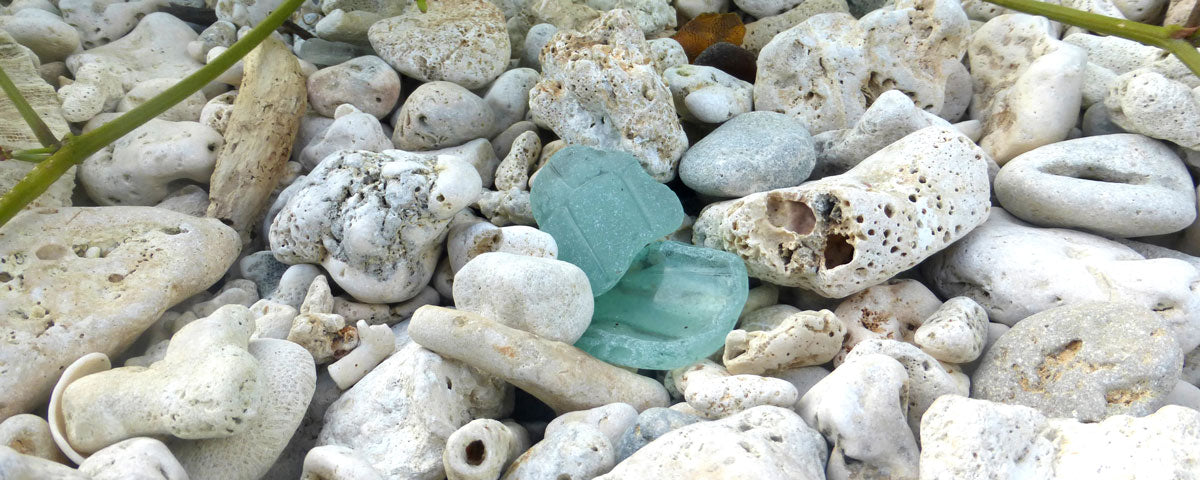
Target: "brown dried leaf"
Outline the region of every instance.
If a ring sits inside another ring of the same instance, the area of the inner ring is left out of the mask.
[[[741,45],[746,30],[739,16],[734,13],[703,13],[683,25],[672,38],[679,42],[683,47],[690,61],[694,60],[700,53],[713,44],[720,42],[726,42],[736,45]]]

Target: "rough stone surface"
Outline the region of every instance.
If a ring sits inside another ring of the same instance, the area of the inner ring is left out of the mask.
[[[1128,131],[1170,141],[1193,150],[1200,150],[1200,134],[1194,126],[1200,121],[1200,86],[1192,88],[1178,81],[1172,80],[1157,72],[1147,69],[1139,69],[1119,76],[1112,83],[1105,104],[1114,123]]]
[[[920,129],[931,126],[950,126],[948,122],[931,113],[917,107],[912,100],[898,90],[889,90],[880,95],[854,124],[851,128],[826,131],[815,136],[813,140],[816,151],[817,177],[843,173],[881,149]]]
[[[846,332],[843,322],[828,310],[814,311],[802,311],[789,305],[776,305],[754,311],[744,316],[736,329],[726,336],[722,363],[732,374],[761,374],[827,363],[841,350],[842,340]]]
[[[471,89],[482,87],[503,73],[508,63],[511,47],[504,16],[498,7],[484,0],[455,0],[443,2],[431,2],[427,12],[421,12],[412,3],[403,14],[374,23],[367,32],[371,45],[394,68],[404,75],[424,81],[449,81]]]
[[[207,185],[215,167],[218,153],[225,143],[220,133],[205,125],[192,121],[179,122],[152,119],[89,157],[79,167],[77,178],[92,200],[101,205],[131,205],[150,206],[162,201],[177,183],[189,181]],[[117,114],[102,114],[89,123],[85,131],[89,131],[115,118]]]
[[[168,308],[214,283],[235,259],[239,244],[236,233],[216,220],[198,218],[161,209],[143,207],[41,209],[17,216],[0,233],[0,298],[6,316],[15,320],[6,323],[0,332],[9,340],[0,345],[0,418],[27,411],[45,402],[61,371],[78,357],[93,351],[116,355],[126,348]]]
[[[442,457],[447,438],[459,428],[476,418],[500,418],[511,410],[511,389],[505,383],[454,360],[444,358],[410,341],[397,340],[402,343],[395,353],[338,398],[326,411],[318,444],[348,446],[360,454],[385,478],[403,478],[434,480],[443,476]]]
[[[919,439],[920,420],[933,401],[942,395],[951,394],[967,395],[970,391],[968,387],[959,388],[960,384],[956,380],[937,360],[910,343],[887,339],[872,339],[859,343],[846,357],[845,362],[851,362],[866,355],[881,354],[894,358],[904,367],[909,377],[907,401],[905,407],[909,425],[915,434]]]
[[[1114,415],[1148,415],[1165,404],[1165,397],[1174,388],[1183,364],[1183,355],[1163,321],[1146,308],[1134,305],[1098,302],[1069,305],[1044,311],[1017,323],[990,348],[975,373],[973,393],[976,398],[1034,407],[1049,417],[1071,417],[1087,422],[1096,422]]]
[[[488,103],[462,86],[449,82],[435,81],[421,85],[409,95],[397,113],[392,123],[395,129],[392,138],[397,148],[408,150],[427,150],[458,146],[479,138],[490,137],[496,129],[495,112]]]
[[[741,199],[712,204],[704,209],[693,227],[695,244],[731,251],[745,259],[751,276],[784,286],[801,286],[829,298],[843,297],[882,282],[904,270],[909,269],[966,234],[986,219],[989,208],[989,184],[984,153],[962,133],[948,127],[930,127],[916,132],[872,155],[846,174],[826,178],[795,187],[754,194]]]
[[[535,334],[540,337],[570,344],[579,339],[591,321],[593,309],[592,293],[584,272],[572,264],[558,260],[499,252],[489,252],[477,256],[456,273],[453,288],[456,308],[477,313],[494,321]]]
[[[913,342],[925,352],[940,361],[957,364],[973,361],[981,354],[988,336],[988,319],[986,311],[975,301],[967,297],[954,297],[946,301],[914,332]]]
[[[308,76],[307,85],[309,104],[319,113],[328,117],[333,117],[339,105],[348,103],[362,111],[381,119],[392,111],[400,95],[400,79],[396,72],[380,58],[375,56],[362,56],[318,71]]]
[[[683,426],[663,435],[616,466],[610,473],[600,476],[596,480],[608,480],[649,478],[679,480],[696,478],[719,479],[753,478],[760,479],[810,479],[823,478],[827,448],[821,436],[790,410],[769,406],[760,406],[720,420]]]
[[[326,158],[315,170],[296,185],[297,190],[276,217],[270,228],[271,249],[276,258],[286,263],[321,263],[335,282],[358,300],[370,303],[400,302],[413,297],[429,282],[440,254],[450,220],[479,197],[481,186],[479,175],[469,164],[449,155],[430,157],[396,150],[388,150],[379,154],[362,151],[344,151]]]
[[[682,65],[669,68],[663,73],[663,77],[671,92],[676,109],[684,120],[703,123],[722,123],[736,116],[749,112],[752,108],[752,84],[739,79],[714,67],[694,65]]]
[[[605,13],[584,31],[559,31],[542,51],[542,78],[530,93],[530,108],[535,122],[552,130],[567,143],[628,152],[637,158],[647,172],[658,181],[665,182],[673,179],[679,159],[687,147],[687,139],[678,120],[670,92],[655,68],[650,48],[632,16],[623,9]]]
[[[669,432],[684,426],[702,421],[702,418],[666,408],[650,408],[637,415],[635,422],[624,431],[616,443],[616,461],[619,463],[624,460],[643,447]]]

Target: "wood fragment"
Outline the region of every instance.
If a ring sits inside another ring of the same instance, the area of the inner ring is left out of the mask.
[[[245,57],[243,79],[225,131],[225,144],[218,157],[209,190],[210,204],[206,216],[220,219],[239,232],[244,246],[250,242],[255,223],[285,171],[300,121],[307,107],[306,85],[298,60],[284,44],[277,39],[269,37]]]

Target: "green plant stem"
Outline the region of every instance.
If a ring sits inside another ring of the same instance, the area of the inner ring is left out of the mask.
[[[1043,16],[1052,20],[1086,29],[1101,34],[1117,36],[1164,49],[1179,58],[1195,75],[1200,76],[1200,52],[1186,40],[1172,38],[1172,34],[1183,28],[1176,25],[1165,27],[1151,25],[1124,19],[1119,19],[1034,0],[985,0],[991,3],[1025,13]]]
[[[0,88],[8,97],[12,102],[24,120],[31,128],[33,132],[44,147],[59,146],[59,141],[48,127],[19,91],[11,79],[4,70],[0,67]]]
[[[148,101],[105,124],[83,135],[63,139],[61,148],[47,159],[39,163],[11,190],[0,197],[0,227],[7,223],[23,208],[43,193],[71,167],[182,101],[193,93],[202,89],[251,51],[285,21],[306,0],[287,0],[242,38],[208,64]],[[15,96],[10,93],[10,98],[19,98],[19,93]]]

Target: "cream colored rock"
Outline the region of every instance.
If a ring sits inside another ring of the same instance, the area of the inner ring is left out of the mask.
[[[780,14],[758,19],[745,25],[746,30],[741,46],[757,54],[769,42],[778,34],[803,22],[814,15],[825,13],[849,13],[848,6],[845,0],[807,0]]]
[[[1128,131],[1170,141],[1192,150],[1200,150],[1200,134],[1194,126],[1200,121],[1200,86],[1191,88],[1180,82],[1171,80],[1156,72],[1146,69],[1140,69],[1119,76],[1110,86],[1109,95],[1105,102],[1113,122]]]
[[[986,311],[976,302],[968,297],[953,297],[942,304],[937,311],[927,318],[914,333],[912,341],[926,353],[940,361],[957,364],[974,361],[981,354],[988,336],[988,317]]]
[[[0,16],[0,30],[6,31],[19,43],[31,49],[43,64],[64,60],[69,55],[81,49],[80,33],[56,14],[39,9],[31,8],[13,12],[12,15]]]
[[[86,455],[125,439],[141,436],[168,434],[187,439],[220,438],[245,431],[251,419],[258,415],[263,393],[259,379],[258,362],[245,350],[253,327],[252,320],[246,307],[228,306],[220,309],[211,316],[192,322],[176,333],[164,359],[147,367],[124,367],[86,376],[70,383],[62,393],[62,411],[67,439],[75,450]]]
[[[490,222],[499,226],[520,225],[532,226],[537,224],[533,216],[529,192],[515,189],[500,191],[485,190],[474,205]]]
[[[129,34],[113,42],[72,55],[66,59],[67,67],[78,77],[79,69],[88,64],[97,64],[101,68],[115,74],[127,91],[142,81],[155,78],[183,78],[201,67],[202,63],[192,58],[186,51],[187,44],[197,38],[197,34],[184,22],[169,14],[156,12],[145,16]],[[130,2],[121,5],[133,5],[141,2]]]
[[[298,160],[306,169],[312,170],[325,158],[344,150],[364,150],[377,153],[394,148],[393,144],[377,118],[361,111],[348,103],[337,107],[334,114],[335,120],[321,135],[310,143],[300,152]]]
[[[225,92],[210,99],[205,104],[201,111],[199,122],[223,134],[229,122],[229,118],[233,108],[233,104],[237,95],[237,91]]]
[[[397,148],[408,150],[427,150],[457,146],[476,139],[489,137],[495,133],[496,123],[494,110],[481,98],[460,85],[444,81],[433,81],[422,85],[408,95],[392,122],[395,128],[392,139]]]
[[[542,78],[530,93],[530,108],[535,122],[553,131],[566,143],[627,152],[638,158],[644,169],[659,182],[666,182],[673,178],[680,158],[687,147],[688,141],[678,120],[670,92],[655,69],[650,47],[629,12],[619,9],[605,13],[582,31],[560,30],[541,52]]]
[[[0,425],[0,445],[14,449],[17,453],[33,456],[63,464],[67,464],[67,458],[56,445],[47,420],[32,414],[19,414],[6,418]]]
[[[1200,345],[1200,270],[1185,261],[1171,258],[1147,259],[1126,246],[1097,236],[1071,230],[1035,228],[1024,223],[996,207],[987,222],[970,235],[923,265],[934,289],[944,296],[968,296],[986,308],[991,321],[1011,325],[1033,314],[1061,305],[1091,301],[1131,303],[1155,310],[1167,323],[1173,337],[1185,353]]]
[[[418,310],[411,320],[408,331],[414,341],[444,356],[455,359],[505,380],[535,396],[560,413],[605,405],[618,402],[630,404],[640,411],[652,407],[665,407],[668,403],[668,395],[664,387],[654,380],[602,362],[567,344],[540,338],[535,335],[503,325],[472,313],[428,306]]]
[[[170,78],[157,78],[136,83],[117,104],[117,112],[125,112],[133,109],[145,103],[150,99],[178,83],[182,79]],[[176,122],[184,121],[195,122],[199,120],[207,100],[202,92],[198,91],[190,95],[181,102],[174,105],[165,112],[156,117],[157,119]]]
[[[826,131],[813,137],[817,155],[817,172],[814,177],[844,173],[874,153],[916,131],[931,126],[950,126],[948,122],[931,113],[917,107],[911,99],[898,90],[889,90],[880,95],[864,112],[851,128]]]
[[[122,441],[105,448],[88,457],[79,467],[79,472],[88,475],[94,480],[120,480],[133,478],[151,480],[189,480],[188,474],[165,444],[154,438],[138,437]]]
[[[751,312],[741,319],[738,328],[726,335],[723,364],[731,374],[760,374],[826,363],[840,351],[846,330],[841,320],[828,310],[814,311],[803,311],[789,305],[776,305]]]
[[[491,419],[478,419],[470,422],[455,431],[447,440],[442,458],[447,480],[495,480],[505,471],[514,460],[530,447],[529,435],[525,428],[511,421],[503,422]]]
[[[365,320],[359,320],[356,325],[358,340],[358,345],[346,355],[328,367],[329,374],[341,389],[348,389],[368,372],[394,352],[395,340],[391,331],[386,325],[377,325],[369,326]]]
[[[685,65],[667,68],[663,74],[663,78],[671,92],[675,107],[683,119],[695,122],[708,123],[720,123],[753,109],[753,85],[711,66]]]
[[[142,207],[109,207],[105,208],[63,208],[32,211],[17,216],[0,231],[0,279],[0,303],[19,320],[5,323],[0,329],[7,341],[0,345],[0,363],[7,367],[0,379],[0,418],[27,411],[45,402],[64,367],[88,352],[105,352],[114,355],[124,350],[169,307],[204,289],[219,279],[236,257],[238,245],[234,231],[215,220],[197,218],[165,210]],[[84,255],[94,247],[96,256]]]
[[[100,205],[153,205],[164,199],[170,192],[171,182],[190,181],[207,185],[215,167],[217,155],[225,142],[220,133],[205,125],[192,121],[178,122],[152,119],[129,134],[106,146],[80,165],[78,173],[79,181],[92,199]],[[114,118],[117,114],[101,114],[86,126],[84,131],[91,131]]]
[[[958,377],[952,375],[935,359],[912,344],[895,340],[881,339],[872,339],[859,343],[846,357],[845,362],[851,362],[866,355],[881,354],[894,358],[904,367],[909,377],[907,402],[904,406],[909,423],[915,436],[919,438],[920,420],[930,404],[940,396],[948,394],[968,395],[971,391],[968,384],[963,384]]]
[[[304,349],[290,342],[276,339],[260,339],[249,342],[248,351],[259,364],[258,384],[263,393],[256,416],[247,420],[245,430],[232,436],[199,440],[181,440],[173,442],[172,449],[192,480],[255,480],[263,477],[287,445],[301,423],[316,388],[316,367]]]
[[[537,162],[541,149],[541,142],[536,131],[526,131],[514,139],[508,152],[497,168],[495,175],[495,187],[500,190],[516,189],[529,190],[529,174]]]
[[[932,406],[922,427],[921,478],[933,480],[971,478],[1005,478],[1022,477],[1061,480],[1080,478],[1171,478],[1191,471],[1200,456],[1196,443],[1200,414],[1192,409],[1168,405],[1154,413],[1140,418],[1123,415],[1114,416],[1097,423],[1081,423],[1072,419],[1047,419],[1033,408],[946,395]]]
[[[291,328],[287,336],[287,340],[300,345],[310,352],[317,364],[323,364],[344,355],[358,344],[358,332],[352,325],[348,325],[344,317],[332,313],[333,305],[333,298],[325,276],[321,275],[316,277],[310,285],[304,300],[299,309],[299,314],[294,317]]]
[[[332,445],[327,445],[314,448],[308,451],[304,458],[301,480],[385,480],[361,455],[350,448]]]
[[[1083,49],[1059,40],[1050,21],[1045,18],[1021,14],[1005,14],[990,20],[972,36],[969,54],[975,94],[971,109],[971,118],[984,121],[984,136],[980,145],[1000,166],[1016,156],[1038,147],[1063,140],[1078,118],[1081,101],[1081,90],[1087,56]]]
[[[615,446],[627,430],[634,425],[639,415],[638,411],[630,405],[622,403],[611,404],[587,410],[569,412],[557,417],[548,424],[545,429],[545,436],[555,435],[566,425],[574,423],[582,423],[596,428]]]
[[[66,480],[92,480],[90,477],[62,464],[30,455],[24,455],[6,446],[0,445],[0,472],[4,472],[5,479],[20,480],[41,480],[45,479]]]
[[[255,330],[250,339],[267,338],[286,339],[291,329],[294,318],[298,315],[298,311],[295,307],[265,299],[262,299],[254,303],[250,308],[251,313],[255,318]]]
[[[321,263],[338,284],[356,299],[370,303],[400,302],[414,297],[431,279],[451,218],[478,198],[482,184],[474,168],[454,157],[440,156],[434,159],[397,150],[389,150],[379,154],[359,151],[342,152],[326,158],[313,172],[295,186],[296,191],[273,221],[270,231],[271,251],[284,263]],[[375,208],[386,203],[391,209]]]
[[[335,117],[335,111],[341,104],[350,104],[359,110],[381,119],[393,110],[400,95],[400,79],[398,74],[379,57],[369,55],[352,59],[334,66],[322,69],[307,77],[307,86],[309,103],[315,111],[326,116]]]
[[[689,63],[687,55],[682,46],[679,42],[672,38],[656,38],[654,39],[647,39],[647,44],[649,48],[655,70],[660,76],[664,74],[666,70],[678,66],[686,65]]]
[[[843,300],[833,313],[845,324],[847,333],[841,350],[834,359],[834,364],[838,366],[859,342],[871,339],[886,339],[912,341],[916,330],[932,315],[936,313],[942,303],[933,292],[916,280],[906,279],[893,279],[883,284],[871,287]]]
[[[940,112],[945,98],[946,81],[954,70],[946,68],[946,61],[958,61],[966,51],[969,28],[967,17],[958,3],[944,0],[904,0],[876,10],[856,20],[847,13],[831,13],[816,15],[778,35],[762,48],[759,56],[754,98],[756,110],[769,110],[792,115],[804,122],[812,134],[851,127],[874,99],[887,90],[897,89],[913,99],[918,108],[934,113]],[[818,75],[802,74],[813,71],[822,72]]]
[[[737,200],[711,204],[702,211],[693,228],[694,243],[735,253],[745,259],[750,275],[782,286],[800,286],[830,298],[843,297],[880,283],[917,264],[962,237],[985,220],[990,207],[987,168],[984,152],[965,136],[951,127],[930,127],[911,134],[870,156],[849,172],[793,187],[752,194]]]
[[[610,473],[600,476],[597,480],[630,480],[648,478],[668,480],[706,479],[725,480],[749,478],[771,480],[823,478],[828,449],[821,435],[790,410],[771,406],[759,406],[717,421],[695,423],[672,430],[634,453],[615,467]]]
[[[499,252],[478,254],[454,275],[453,293],[456,307],[462,310],[477,313],[484,317],[505,325],[532,333],[542,338],[572,344],[581,337],[591,321],[594,305],[590,287],[585,273],[573,264],[557,260]]]
[[[398,337],[399,347],[395,353],[343,394],[326,410],[318,445],[335,445],[351,448],[364,459],[384,478],[438,479],[443,475],[443,453],[449,437],[459,428],[477,418],[503,418],[511,408],[511,388],[501,381],[454,360],[445,358]]]
[[[732,375],[721,366],[709,360],[703,360],[696,364],[671,371],[669,375],[674,379],[675,387],[681,391],[686,401],[706,418],[722,418],[761,405],[769,405],[790,408],[796,403],[798,396],[796,389],[789,382],[775,378],[744,374]]]
[[[63,393],[71,383],[85,376],[110,370],[112,366],[107,355],[97,352],[93,352],[80,357],[64,369],[62,374],[54,388],[50,397],[47,415],[53,441],[64,455],[77,464],[83,463],[86,457],[75,449],[67,439],[66,424],[62,403]]]
[[[1190,177],[1182,160],[1164,143],[1137,134],[1116,134],[1082,138],[1044,146],[1025,153],[1008,162],[995,178],[994,187],[996,196],[1007,211],[1024,220],[1042,226],[1074,228],[1117,237],[1147,236],[1177,232],[1192,224],[1196,217],[1196,202]]]
[[[901,364],[889,356],[878,354],[862,355],[843,364],[811,388],[800,400],[797,410],[807,423],[823,434],[833,445],[826,473],[829,479],[866,478],[914,479],[918,476],[918,444],[906,418],[909,389],[909,376]]]
[[[422,81],[449,81],[470,89],[482,87],[503,73],[508,64],[511,48],[504,15],[497,6],[483,0],[457,0],[430,4],[427,13],[411,7],[399,16],[379,21],[372,25],[368,33],[371,44],[382,57],[399,72]]]
[[[214,0],[214,12],[219,20],[228,21],[240,27],[254,26],[265,19],[271,12],[284,3],[284,0]]]
[[[491,252],[501,252],[550,259],[557,259],[557,245],[552,236],[535,228],[521,225],[498,227],[470,214],[469,219],[461,221],[457,219],[452,223],[447,239],[447,253],[452,271],[456,273],[468,262],[481,254]]]
[[[78,30],[83,47],[90,49],[121,39],[134,28],[140,20],[156,11],[164,2],[157,0],[137,0],[133,1],[101,0],[97,1],[85,0],[60,0],[57,4],[65,21]]]

